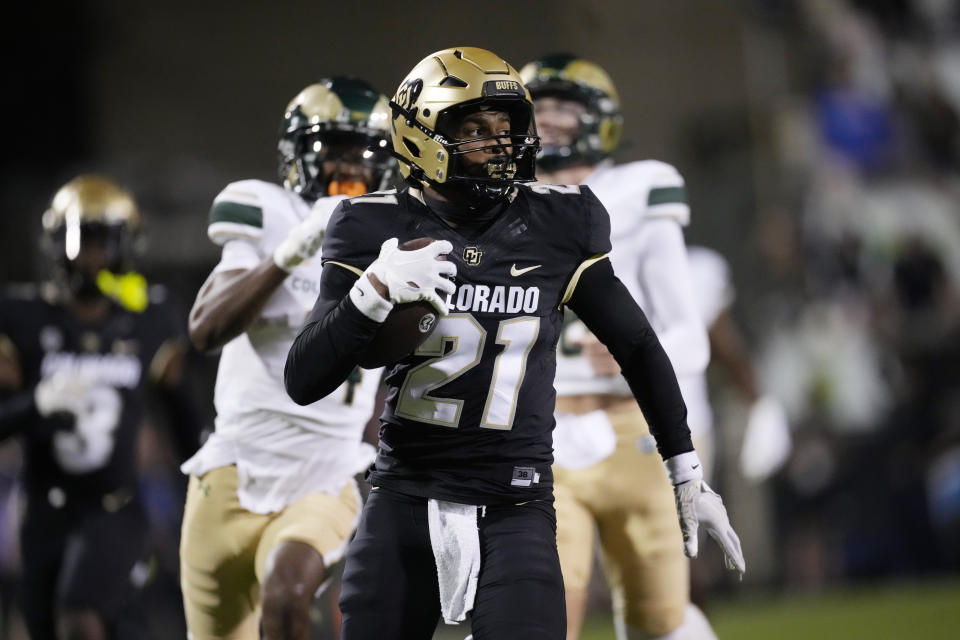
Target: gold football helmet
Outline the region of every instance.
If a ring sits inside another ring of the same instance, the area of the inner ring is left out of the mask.
[[[578,131],[570,145],[544,145],[539,162],[544,169],[550,170],[579,163],[594,164],[611,154],[620,142],[623,121],[618,93],[610,77],[604,69],[596,64],[570,54],[553,54],[529,63],[523,67],[520,73],[534,100],[543,97],[551,96],[580,102],[586,106],[586,113],[581,116]]]
[[[392,140],[395,154],[401,162],[400,170],[404,178],[419,184],[432,186],[448,194],[455,192],[481,198],[498,198],[507,193],[513,183],[534,181],[536,155],[539,145],[533,115],[532,101],[516,70],[500,57],[490,51],[473,47],[455,47],[431,54],[418,63],[399,86],[390,104],[392,111]],[[463,116],[483,110],[500,110],[510,115],[510,136],[490,136],[467,140],[454,140],[455,129]],[[465,153],[499,148],[504,152],[488,162],[483,176],[472,175],[465,171],[461,158]],[[487,142],[485,146],[461,151],[460,144]]]
[[[135,254],[140,247],[143,219],[139,209],[131,194],[106,177],[94,175],[82,175],[73,179],[58,190],[42,218],[44,248],[53,265],[55,278],[64,282],[75,295],[95,295],[99,290],[97,279],[100,268],[118,274],[130,271]],[[102,250],[102,264],[80,264],[81,244],[96,243]]]
[[[308,200],[315,200],[321,196],[343,194],[352,196],[389,187],[396,163],[390,154],[388,136],[390,113],[387,98],[362,80],[344,77],[324,78],[304,89],[287,105],[282,123],[279,145],[279,174],[284,186]],[[348,162],[369,167],[372,177],[364,184],[340,175],[342,163]],[[334,161],[336,169],[329,175],[324,175],[323,164]]]

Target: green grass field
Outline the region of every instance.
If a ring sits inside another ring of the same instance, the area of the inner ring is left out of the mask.
[[[718,601],[710,607],[709,615],[720,640],[960,640],[960,582],[939,582],[913,586],[894,586],[837,590],[815,595],[782,596],[774,598],[746,598],[734,601]],[[581,640],[610,640],[614,637],[611,623],[605,616],[591,618]]]
[[[718,600],[710,606],[709,616],[721,640],[960,640],[960,580],[912,585],[836,589],[813,595],[786,595],[775,597],[744,597],[733,600]],[[613,629],[608,615],[597,615],[589,619],[580,640],[614,640]],[[468,627],[445,627],[442,623],[434,640],[461,640],[470,632]]]

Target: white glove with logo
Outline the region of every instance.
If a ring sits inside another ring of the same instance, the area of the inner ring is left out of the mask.
[[[53,437],[53,448],[55,456],[63,469],[72,473],[85,473],[102,467],[109,459],[114,447],[114,435],[122,410],[122,400],[116,389],[103,385],[93,385],[85,377],[67,373],[60,373],[40,381],[34,392],[35,405],[39,414],[45,417],[58,412],[71,413],[75,419],[73,430],[56,432]]]
[[[330,217],[330,213],[327,207],[320,208],[314,207],[306,218],[288,232],[287,237],[276,248],[273,255],[274,262],[280,268],[288,272],[304,261],[313,257],[320,248],[323,242],[326,228]]]
[[[729,519],[721,498],[703,481],[702,466],[696,453],[692,451],[668,458],[664,462],[668,476],[674,489],[677,510],[684,542],[685,555],[694,559],[698,553],[698,529],[701,524],[707,532],[719,545],[723,551],[725,564],[728,569],[737,571],[741,580],[746,568],[739,538],[730,524]]]
[[[450,261],[438,259],[452,250],[452,244],[445,240],[435,241],[424,247],[414,250],[399,250],[397,238],[390,238],[383,243],[378,258],[368,266],[350,292],[351,300],[364,315],[378,322],[383,322],[395,304],[424,300],[434,306],[440,315],[446,315],[448,311],[445,300],[438,294],[437,290],[450,295],[456,290],[452,279],[456,274],[456,265]],[[369,278],[370,273],[388,288],[390,300],[385,300],[378,294]]]

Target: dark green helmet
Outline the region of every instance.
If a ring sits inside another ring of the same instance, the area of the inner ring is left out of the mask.
[[[285,187],[311,201],[326,195],[335,195],[330,191],[358,195],[351,189],[344,190],[338,171],[341,162],[355,162],[369,168],[373,176],[365,183],[365,191],[377,191],[391,184],[396,164],[390,153],[389,130],[390,112],[388,99],[362,80],[344,77],[324,78],[304,89],[288,104],[283,118],[278,146],[279,174]],[[331,162],[335,163],[333,172],[324,172],[323,165]]]
[[[619,143],[622,130],[622,117],[618,93],[609,75],[599,65],[570,54],[553,54],[529,63],[521,69],[520,74],[534,101],[542,97],[551,96],[580,102],[586,106],[586,113],[581,117],[578,132],[570,145],[543,145],[537,164],[548,171],[578,163],[595,164],[612,153]]]

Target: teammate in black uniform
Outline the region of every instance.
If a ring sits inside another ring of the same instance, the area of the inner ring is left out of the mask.
[[[145,293],[123,296],[130,310],[102,291],[129,287],[116,287],[129,260],[142,219],[132,198],[107,179],[82,175],[61,188],[43,219],[46,245],[57,258],[55,282],[5,291],[0,298],[0,439],[22,433],[25,441],[25,488],[27,508],[21,537],[25,616],[32,640],[68,638],[144,638],[147,633],[137,620],[134,596],[150,573],[145,562],[146,521],[137,497],[135,444],[144,409],[144,390],[149,379],[159,384],[166,405],[173,407],[178,443],[187,453],[197,445],[198,421],[187,390],[179,383],[184,341],[179,321],[163,303],[151,304]]]
[[[556,549],[551,473],[555,354],[564,305],[568,305],[613,352],[645,413],[678,491],[678,508],[688,536],[696,537],[696,503],[709,502],[714,514],[708,529],[722,530],[730,555],[739,558],[739,546],[718,497],[702,490],[681,397],[671,367],[652,329],[604,257],[610,249],[608,214],[588,188],[516,185],[532,180],[537,146],[530,99],[515,70],[500,58],[482,49],[457,47],[424,58],[401,85],[393,101],[393,142],[411,187],[352,199],[338,206],[327,229],[320,297],[287,360],[286,386],[293,400],[307,404],[333,390],[347,375],[394,304],[420,299],[431,301],[443,317],[432,335],[414,354],[392,368],[386,380],[390,390],[383,415],[378,458],[369,478],[374,486],[347,557],[341,601],[344,640],[375,638],[430,638],[440,614],[448,623],[462,620],[471,609],[473,638],[564,638],[563,586]],[[417,251],[398,251],[396,243],[427,236],[437,241]]]

